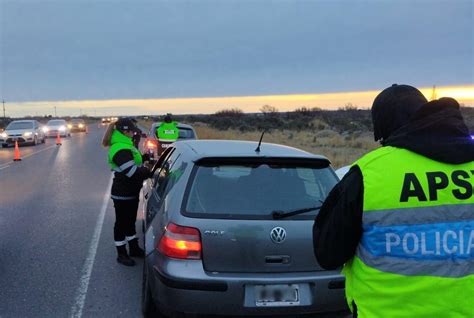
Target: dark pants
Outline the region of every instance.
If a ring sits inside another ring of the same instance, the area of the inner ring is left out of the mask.
[[[114,203],[116,219],[114,227],[114,238],[116,246],[120,246],[124,245],[129,241],[136,237],[135,222],[136,222],[139,199],[133,200],[113,200]]]

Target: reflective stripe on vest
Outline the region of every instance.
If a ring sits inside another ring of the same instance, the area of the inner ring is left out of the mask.
[[[356,163],[362,172],[364,188],[363,227],[363,234],[354,258],[344,266],[344,272],[346,279],[346,297],[350,306],[355,302],[357,306],[359,317],[474,317],[474,220],[474,198],[473,194],[474,170],[474,162],[457,165],[448,164],[435,161],[404,149],[389,147],[382,147],[366,155]]]
[[[142,157],[139,151],[134,146],[131,138],[126,136],[119,132],[120,131],[115,130],[112,135],[111,141],[111,145],[109,151],[108,157],[108,161],[113,171],[121,172],[128,168],[134,164],[138,166],[142,166]],[[113,158],[117,152],[122,150],[128,150],[132,152],[133,157],[134,161],[129,161],[123,164],[119,167],[113,162]]]

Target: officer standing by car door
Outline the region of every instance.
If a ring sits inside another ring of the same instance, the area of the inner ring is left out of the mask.
[[[109,148],[108,160],[111,167],[114,172],[114,178],[111,193],[111,197],[114,203],[116,218],[114,229],[114,239],[118,254],[117,259],[118,263],[128,266],[136,265],[134,261],[130,256],[135,257],[144,257],[144,251],[139,246],[136,234],[135,225],[139,201],[139,194],[144,180],[152,176],[149,169],[141,164],[145,159],[135,147],[132,140],[133,136],[138,130],[133,121],[127,118],[121,118],[116,122],[110,124],[103,138],[103,145]],[[129,254],[126,248],[127,242],[129,247]]]
[[[393,85],[380,93],[373,102],[372,112],[375,140],[381,141],[382,146],[359,159],[341,181],[330,193],[317,216],[313,230],[315,255],[320,265],[326,269],[335,269],[343,265],[346,278],[346,299],[355,317],[474,317],[474,197],[473,193],[474,175],[474,143],[463,120],[458,103],[450,97],[428,102],[420,91],[413,87],[405,85]]]

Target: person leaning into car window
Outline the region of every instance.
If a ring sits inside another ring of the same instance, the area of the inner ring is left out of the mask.
[[[118,254],[117,261],[121,264],[128,266],[132,266],[136,263],[129,257],[144,257],[144,251],[139,247],[135,229],[135,225],[137,214],[139,199],[139,194],[144,180],[148,178],[152,175],[148,167],[142,165],[143,161],[147,161],[146,155],[142,155],[134,145],[132,139],[134,134],[138,129],[132,120],[125,118],[121,118],[116,122],[110,124],[104,136],[102,143],[104,147],[109,147],[108,161],[114,173],[114,178],[111,193],[111,197],[114,203],[116,218],[114,229],[114,239]],[[128,255],[126,247],[127,241],[129,246],[129,253]]]

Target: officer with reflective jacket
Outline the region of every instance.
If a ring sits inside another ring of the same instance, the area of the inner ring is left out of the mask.
[[[179,128],[177,127],[177,123],[173,121],[171,115],[169,114],[165,116],[164,121],[159,127],[157,131],[158,138],[160,143],[165,142],[174,142],[178,140],[179,136]]]
[[[327,269],[335,269],[344,265],[343,272],[346,278],[346,295],[348,304],[355,317],[474,317],[474,143],[464,122],[457,102],[449,97],[429,102],[416,88],[405,85],[394,85],[379,93],[373,104],[372,111],[375,139],[381,141],[382,146],[355,162],[348,173],[330,193],[316,219],[313,231],[315,255],[321,266]]]
[[[121,264],[132,267],[135,263],[131,257],[144,257],[144,251],[139,247],[135,229],[135,225],[139,201],[139,194],[144,180],[152,176],[148,167],[142,166],[144,159],[146,160],[135,147],[132,140],[134,133],[139,131],[134,122],[127,118],[121,118],[116,122],[110,124],[103,138],[103,145],[109,147],[108,161],[114,173],[114,178],[111,191],[111,197],[114,203],[116,218],[114,229],[114,239],[118,254],[117,261]],[[127,242],[129,247],[129,254],[126,248]]]

